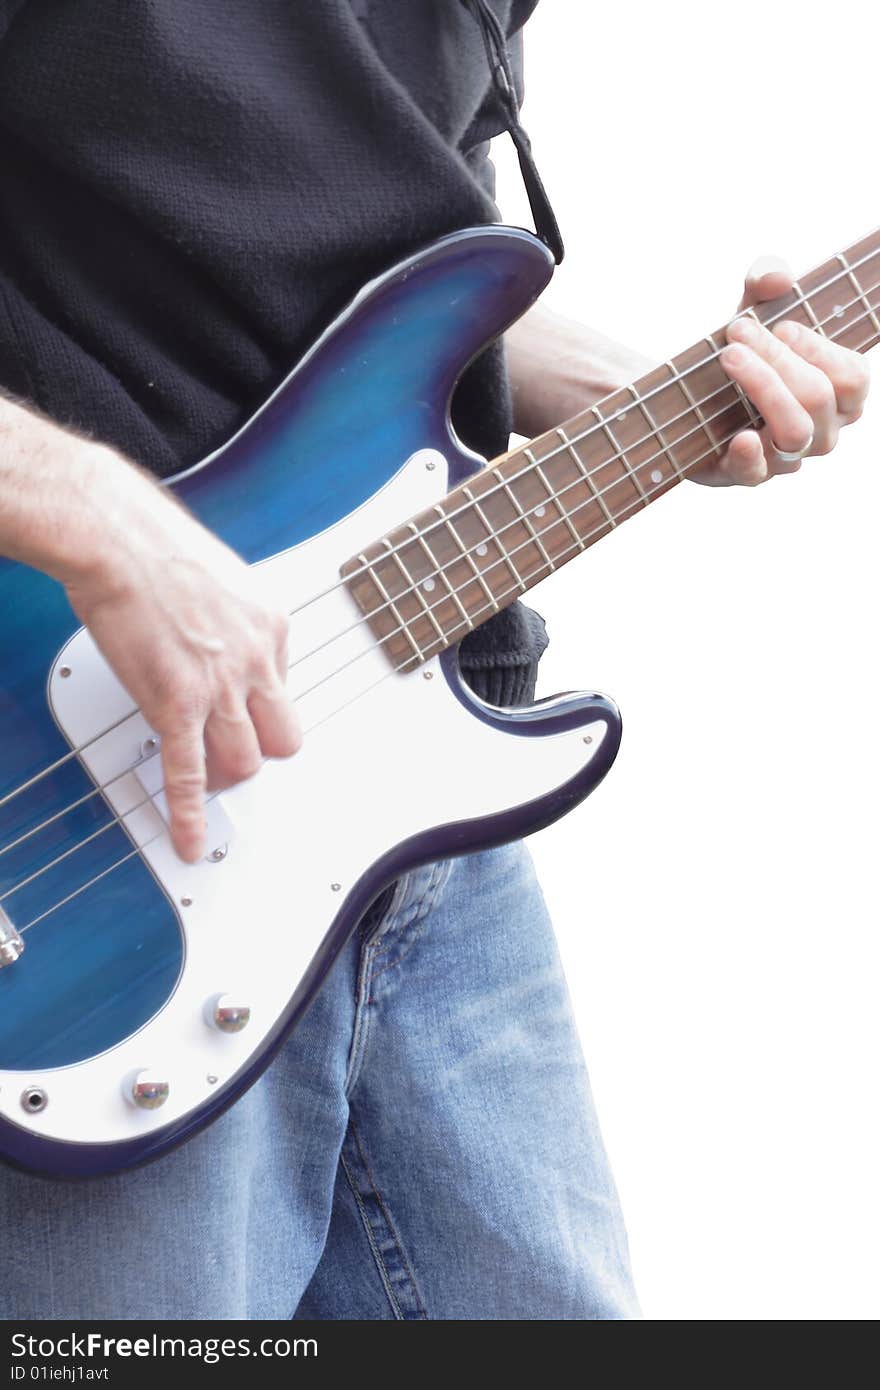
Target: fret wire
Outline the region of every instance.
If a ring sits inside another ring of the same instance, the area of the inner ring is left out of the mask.
[[[600,506],[612,528],[617,524],[614,517],[606,504],[602,493],[598,491],[589,470],[587,470],[574,446],[574,442],[569,440],[563,427],[559,426],[556,430],[575,462],[582,478],[587,484],[595,500]]]
[[[505,548],[499,539],[478,501],[474,498],[469,486],[462,486],[463,495],[468,499],[486,530],[489,538],[495,541],[509,567],[515,581],[519,585],[521,592],[526,593],[527,587],[510,559]]]
[[[399,550],[394,550],[387,536],[382,543],[388,547],[392,557],[400,570],[405,580],[410,585],[410,590],[421,603],[427,618],[439,636],[444,637],[443,630],[434,615],[432,608],[427,602],[422,592],[421,585],[415,581],[401,558]]]
[[[536,474],[547,493],[548,501],[555,505],[560,520],[566,526],[575,542],[585,548],[577,530],[569,517],[567,509],[560,502],[559,495],[555,493],[539,462],[535,458],[530,449],[526,448],[523,452],[530,461]]]
[[[367,572],[385,601],[385,607],[390,608],[392,615],[397,622],[399,629],[413,648],[417,659],[421,662],[426,659],[419,645],[409,630],[407,622],[403,620],[394,602],[390,597],[384,585],[375,570],[371,562],[368,562],[364,554],[360,553],[357,558],[362,561]]]
[[[500,607],[495,600],[493,592],[486,582],[483,572],[474,560],[471,549],[467,547],[460,536],[456,527],[450,519],[446,519],[446,527],[461,551],[461,556],[470,564],[476,580],[483,589],[490,601],[495,604],[496,612]],[[441,513],[441,509],[439,506],[434,509]]]
[[[732,380],[731,383],[745,410],[748,417],[749,423],[752,429],[759,431],[763,428],[763,419],[755,409],[750,399],[738,381]]]
[[[718,459],[722,457],[722,451],[716,443],[702,410],[701,405],[694,397],[683,375],[679,373],[671,361],[667,360],[665,365],[672,374],[689,403],[692,411],[698,420]]]
[[[430,577],[433,578],[435,573],[441,578],[453,603],[457,606],[463,617],[467,620],[469,616],[459,597],[457,592],[451,584],[445,571],[445,567],[440,565],[436,557],[422,534],[418,529],[415,522],[411,520],[408,524],[415,538],[419,542],[426,554],[429,561],[435,568]]]
[[[633,472],[626,456],[626,452],[621,446],[611,429],[608,420],[603,418],[597,406],[593,405],[590,409],[599,422],[617,457],[604,462],[620,461],[626,473],[637,489],[643,501],[647,504],[647,497],[641,484]],[[599,463],[598,468],[602,467],[603,463]],[[623,477],[619,481],[623,481]]]
[[[822,324],[814,312],[809,296],[804,293],[798,280],[793,280],[793,288],[801,300],[802,306],[810,319],[813,329],[818,332],[824,337],[828,337]]]
[[[552,572],[555,567],[531,521],[506,481],[503,481],[503,489],[531,536],[544,561]],[[495,477],[500,476],[497,470],[493,470]]]
[[[759,431],[763,425],[763,421],[760,416],[755,410],[751,401],[739,383],[731,378],[731,383],[747,414],[752,428]],[[762,326],[754,307],[750,307],[739,317],[750,317],[758,324]],[[706,339],[720,356],[721,349],[719,349],[714,336],[710,334]]]
[[[873,327],[880,333],[880,321],[873,307],[870,303],[860,283],[855,276],[853,268],[850,266],[844,253],[837,253],[836,257],[844,267],[848,278],[857,295],[864,305]]]
[[[660,442],[663,451],[678,478],[684,476],[665,438],[661,428],[655,420],[634,384],[630,384],[627,388],[636,404],[644,415],[654,435]]]

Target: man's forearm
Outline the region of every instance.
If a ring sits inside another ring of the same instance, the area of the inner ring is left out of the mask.
[[[109,448],[66,429],[0,393],[0,554],[41,570],[65,584],[75,583],[85,573],[93,574],[105,553],[124,554],[131,515],[136,514],[148,526],[150,514],[157,510],[164,516],[175,511],[149,477]]]
[[[558,314],[538,303],[507,332],[506,345],[514,408],[514,429],[530,438],[556,426],[616,389],[636,379],[652,367],[651,361],[637,352],[582,324]]]
[[[7,399],[0,399],[0,553],[47,573],[64,584],[73,610],[159,739],[172,838],[179,855],[191,863],[205,854],[205,791],[209,776],[215,787],[229,786],[256,773],[264,759],[294,754],[302,739],[286,688],[288,618],[267,603],[254,571],[146,474],[111,449],[81,438]]]

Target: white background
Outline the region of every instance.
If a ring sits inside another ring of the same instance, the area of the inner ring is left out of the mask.
[[[553,633],[540,689],[598,688],[615,696],[625,716],[624,742],[617,764],[591,800],[531,843],[559,932],[605,1137],[623,1201],[642,1306],[650,1319],[870,1319],[880,1315],[880,1124],[878,1118],[877,798],[880,794],[877,528],[880,399],[834,453],[757,490],[680,487],[543,585],[534,596]],[[735,307],[746,266],[763,251],[784,254],[800,274],[880,223],[876,59],[868,0],[837,0],[836,5],[738,0],[731,6],[672,0],[663,5],[544,0],[527,28],[525,121],[566,238],[568,254],[547,295],[548,303],[654,355],[666,358],[718,326]],[[531,226],[507,142],[496,141],[500,204],[505,220]]]

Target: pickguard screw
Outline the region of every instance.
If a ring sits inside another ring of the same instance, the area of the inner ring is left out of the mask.
[[[335,882],[330,885],[332,892],[337,892],[341,890],[341,883]]]
[[[423,671],[423,678],[426,680],[431,680],[433,677],[433,672],[429,670]]]
[[[45,1091],[40,1088],[34,1087],[29,1087],[21,1094],[21,1104],[24,1110],[29,1113],[38,1113],[45,1109],[48,1103],[48,1097]]]
[[[583,742],[588,745],[592,744],[593,740],[592,736],[587,735],[583,737]]]
[[[70,677],[71,673],[71,668],[66,665],[59,667],[59,676],[62,678],[66,678]]]
[[[182,906],[187,907],[192,906],[193,902],[193,898],[189,895],[184,895],[180,900]]]
[[[435,461],[429,459],[426,463],[426,468],[428,471],[432,471],[435,469],[436,465]]]
[[[154,752],[158,746],[158,739],[155,737],[148,737],[142,745],[144,754],[148,756]]]
[[[228,851],[228,845],[223,845],[214,849],[209,856],[213,862],[220,862],[226,858]]]
[[[208,1074],[206,1077],[206,1082],[210,1085],[214,1085],[218,1082],[218,1077],[213,1074]]]

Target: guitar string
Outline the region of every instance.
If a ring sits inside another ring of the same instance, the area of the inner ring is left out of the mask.
[[[873,333],[853,350],[859,352],[863,352],[876,345],[878,338],[877,332],[871,332]]]
[[[452,559],[394,596],[390,603],[386,603],[340,632],[327,639],[311,651],[297,658],[287,666],[289,670],[364,624],[371,618],[415,591],[428,579],[434,578],[439,575],[445,575],[445,571],[463,560],[477,548],[477,544],[463,550]],[[110,787],[117,781],[133,772],[139,763],[135,762],[111,778],[95,787],[85,794],[19,836],[0,850],[0,857],[10,852],[64,816]],[[580,506],[566,513],[570,517],[584,506],[588,506],[630,479],[635,480],[635,476],[668,453],[667,448],[662,448],[638,464],[626,474],[594,493]],[[584,483],[582,478],[576,478],[573,482],[560,489],[551,492],[541,501],[506,524],[487,539],[491,540],[524,521],[528,517],[534,515],[548,503],[555,503],[565,493]],[[499,565],[503,564],[512,555],[532,544],[557,526],[565,524],[565,519],[561,516],[535,532],[525,541],[508,552],[503,550],[501,556],[480,572],[484,576]],[[449,587],[451,593],[442,595],[434,605],[424,604],[424,611],[417,614],[416,618],[427,616],[477,581],[475,576],[469,576],[467,581],[458,588]],[[700,424],[676,439],[673,445],[679,445],[694,434],[701,433],[703,425],[711,423],[720,416],[725,414],[737,404],[737,399],[706,418]],[[295,701],[303,699],[335,675],[339,674],[370,650],[366,649],[335,670],[330,672],[319,681],[295,697]],[[47,865],[43,871],[46,871],[79,847],[89,842],[112,827],[112,820],[101,827]],[[407,627],[409,623],[402,623],[380,639],[379,645],[384,645]],[[702,406],[715,397],[733,388],[733,383],[729,382],[697,403]],[[128,719],[133,718],[139,711],[133,710],[92,740],[103,737]],[[124,814],[128,815],[148,804],[156,793],[155,792],[129,808]],[[661,430],[666,431],[678,420],[692,413],[692,410],[686,410],[664,423]],[[694,467],[695,463],[683,467],[675,464],[676,472],[670,479],[665,480],[663,486],[669,481],[677,481],[679,476],[687,469]],[[872,316],[869,310],[847,325],[842,331],[846,332],[864,319]],[[0,903],[8,895],[18,891],[32,880],[29,878],[19,883],[0,898]],[[592,472],[597,473],[602,468],[615,461],[621,455],[613,455],[597,466]],[[625,451],[619,453],[630,452],[641,443],[657,437],[658,431],[635,444],[628,445]],[[610,524],[616,524],[616,518],[624,513],[617,512],[613,523],[606,520],[597,530],[603,530]],[[583,546],[577,548],[585,548],[587,541],[598,532],[594,530],[583,539]],[[476,617],[488,609],[480,608],[470,617]],[[645,496],[655,496],[661,489],[659,487]],[[836,315],[831,315],[824,323],[830,322]],[[643,502],[643,498],[639,496],[634,502]],[[464,624],[456,623],[453,631]],[[434,645],[437,639],[433,639],[429,645]],[[164,789],[160,786],[156,792]],[[83,748],[90,746],[86,743]],[[551,564],[551,571],[555,567]],[[739,428],[734,433],[739,433]],[[630,511],[628,506],[625,511]],[[559,508],[561,514],[563,509]]]
[[[82,892],[93,886],[114,869],[127,862],[167,834],[167,828],[163,827],[157,834],[140,844],[98,874],[32,919],[19,930],[23,933],[28,930]],[[2,895],[0,902],[21,890],[30,883],[44,875],[74,852],[100,835],[117,825],[128,831],[124,823],[127,817],[153,800],[151,795],[119,815],[97,831],[65,852]],[[400,666],[392,667],[377,680],[309,727],[305,732],[310,733],[354,703],[393,675],[404,669],[410,662],[404,662]],[[466,623],[461,621],[442,637],[433,639],[429,646],[437,646],[440,651],[449,644],[449,639],[458,627],[467,627]],[[682,469],[683,473],[689,471],[711,455],[716,449],[710,448]],[[610,523],[606,520],[582,538],[584,542],[608,527]],[[556,557],[561,560],[566,555],[575,553],[583,547],[578,543],[568,547]],[[635,498],[619,514],[621,516],[643,503],[641,496]],[[516,594],[519,590],[519,585],[514,585],[499,596],[502,599]],[[488,604],[471,616],[475,617],[483,613],[492,611],[493,605]],[[591,497],[570,513],[572,515],[583,507],[591,505],[595,499]],[[649,497],[662,491],[667,486],[664,482],[647,494]],[[740,432],[738,428],[718,442],[723,444]],[[516,550],[533,543],[531,539],[522,543]],[[325,680],[340,673],[343,668],[326,676]],[[293,698],[293,704],[305,697],[301,694]],[[873,334],[866,342],[872,342],[879,335]],[[665,481],[678,482],[677,478],[673,477]],[[358,659],[367,652],[362,652],[354,659]],[[216,793],[207,800],[213,800]],[[871,317],[867,313],[861,317]]]
[[[867,317],[875,312],[866,297],[875,287],[866,292],[859,287],[853,272],[880,253],[880,246],[851,263],[843,262],[843,268],[834,275],[804,295],[799,280],[797,293],[791,292],[783,297],[788,301],[784,309],[762,321],[767,327],[783,319],[797,307],[805,306],[807,299],[811,300],[841,280],[851,278],[859,291],[857,299],[850,303],[856,303],[862,300],[868,305]],[[0,798],[0,810],[9,801],[20,795],[70,761],[96,741],[117,728],[138,711],[137,706],[110,725],[85,743],[71,750]],[[683,373],[676,372],[672,379],[659,385],[632,403],[632,408],[650,400],[661,391],[685,380],[703,367],[716,361],[724,349],[720,349],[694,364]],[[370,568],[369,562],[319,593],[303,601],[288,613],[288,617],[294,616],[316,602],[344,586],[350,585],[351,581]],[[540,463],[548,462],[559,454],[605,427],[610,422],[598,419],[594,423],[543,458]],[[457,509],[432,524],[422,535],[428,534],[438,527],[452,520],[470,507],[471,502],[465,502]],[[516,480],[529,471],[532,465],[530,464],[483,495],[477,500],[482,501]],[[391,556],[410,541],[406,539],[390,549],[386,555]],[[758,306],[751,306],[756,314]],[[636,448],[639,444],[632,444],[629,448]],[[369,614],[367,620],[376,614]],[[644,438],[651,438],[650,434]]]

